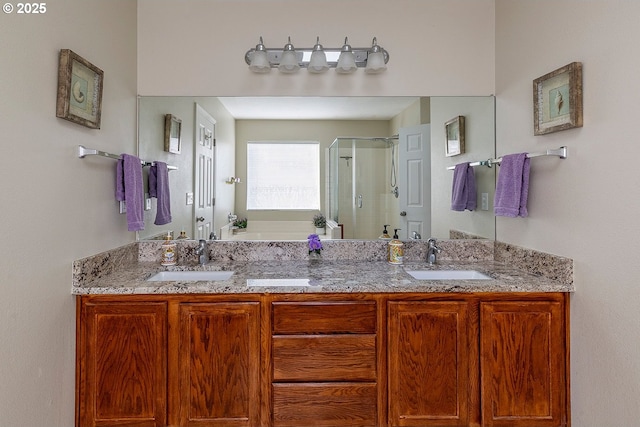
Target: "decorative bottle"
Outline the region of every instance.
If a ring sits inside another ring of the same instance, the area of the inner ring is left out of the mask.
[[[391,264],[399,265],[403,264],[404,250],[404,245],[398,238],[397,231],[401,229],[394,229],[394,235],[392,240],[388,244],[388,262]]]
[[[166,266],[170,266],[176,264],[177,257],[176,244],[175,242],[171,240],[171,234],[169,233],[165,237],[162,246],[162,252],[161,265]]]

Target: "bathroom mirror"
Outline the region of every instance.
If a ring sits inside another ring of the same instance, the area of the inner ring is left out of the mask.
[[[329,148],[338,137],[376,138],[397,135],[401,129],[426,124],[430,126],[430,172],[422,182],[429,184],[430,212],[430,236],[439,238],[466,237],[495,239],[495,221],[492,205],[495,182],[495,170],[484,167],[474,167],[478,189],[478,209],[473,212],[455,212],[450,209],[451,190],[453,171],[448,168],[460,162],[483,160],[495,157],[495,97],[410,97],[158,97],[139,97],[138,153],[142,159],[163,161],[179,169],[170,173],[172,223],[164,226],[154,226],[155,200],[150,200],[150,210],[145,211],[145,230],[138,233],[140,239],[153,238],[172,230],[176,236],[183,230],[194,239],[195,206],[203,199],[194,177],[196,165],[194,147],[201,127],[202,111],[209,114],[215,142],[214,181],[211,190],[215,197],[212,219],[215,235],[236,240],[281,240],[305,238],[305,233],[314,231],[311,220],[316,212],[282,211],[246,211],[246,146],[248,141],[288,141],[295,140],[316,141],[320,142],[322,210],[331,218],[335,206],[330,206],[333,195],[329,194],[332,166],[340,167],[353,182],[342,181],[336,185],[349,186],[357,182],[370,182],[377,176],[384,182],[365,204],[354,196],[353,203],[361,218],[375,218],[366,227],[365,239],[375,238],[382,233],[382,224],[390,224],[389,231],[399,227],[401,211],[397,204],[392,180],[406,173],[398,163],[398,149],[401,141],[382,147],[369,146],[369,152],[380,151],[382,157],[376,160],[363,154],[359,156],[361,163],[357,172],[349,169],[356,165],[348,154],[337,156],[331,166]],[[465,118],[465,152],[456,156],[446,156],[446,135],[445,124],[458,115]],[[180,153],[164,152],[164,119],[167,113],[182,119],[182,148]],[[229,213],[249,220],[247,231],[235,230],[232,236],[228,226],[221,234],[221,228],[229,225]],[[372,205],[385,206],[385,213],[375,215],[369,210]],[[342,236],[352,238],[344,229],[346,221],[342,221]]]

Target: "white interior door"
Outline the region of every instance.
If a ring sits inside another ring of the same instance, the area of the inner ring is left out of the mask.
[[[196,104],[196,116],[194,134],[195,142],[194,157],[194,229],[193,234],[195,239],[209,239],[211,232],[215,229],[213,221],[214,215],[215,193],[214,179],[215,175],[215,121],[211,115],[206,112],[203,108]]]
[[[403,128],[399,129],[399,170],[398,177],[400,216],[399,221],[402,230],[397,235],[402,239],[408,239],[414,231],[420,234],[423,239],[429,239],[431,232],[431,198],[430,147],[430,124]]]

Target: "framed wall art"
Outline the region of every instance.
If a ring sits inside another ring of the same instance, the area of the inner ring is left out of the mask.
[[[176,154],[180,154],[181,150],[181,121],[182,120],[171,114],[165,114],[165,128],[164,132],[165,136],[164,146],[164,150],[168,152]]]
[[[461,154],[465,152],[465,123],[464,116],[458,116],[445,123],[446,146],[445,151],[446,156],[453,156]]]
[[[583,126],[582,101],[582,63],[574,62],[533,80],[534,135],[542,135],[554,132]]]
[[[85,126],[90,128],[99,129],[101,122],[101,109],[104,75],[103,71],[69,49],[61,49],[59,54],[58,85],[56,112],[56,116]]]

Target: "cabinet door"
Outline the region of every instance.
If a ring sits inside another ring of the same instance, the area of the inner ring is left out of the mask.
[[[477,334],[471,330],[469,302],[426,302],[389,302],[388,346],[389,416],[391,426],[472,426],[471,407],[477,408],[477,393],[472,393],[472,385],[477,379],[477,364],[471,361],[477,358],[477,340],[471,339]]]
[[[481,326],[482,418],[484,426],[508,426],[545,427],[566,425],[565,357],[566,353],[564,333],[564,315],[562,302],[489,302],[481,304]]]
[[[248,302],[244,303],[216,303],[180,304],[180,331],[179,366],[180,426],[239,426],[254,427],[259,425],[260,396],[259,389],[260,349],[259,302]]]
[[[157,427],[166,425],[167,349],[166,345],[167,307],[165,303],[144,302],[140,303],[102,302],[83,304],[81,308],[80,326],[79,361],[79,425],[83,427],[104,426],[116,426]]]

